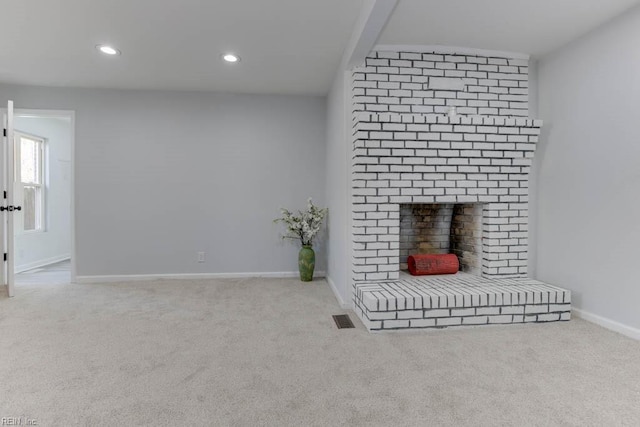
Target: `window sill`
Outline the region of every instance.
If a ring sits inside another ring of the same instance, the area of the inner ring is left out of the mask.
[[[17,235],[15,236],[28,235],[33,235],[42,234],[47,232],[47,230],[43,229],[39,230],[20,231],[15,233]]]

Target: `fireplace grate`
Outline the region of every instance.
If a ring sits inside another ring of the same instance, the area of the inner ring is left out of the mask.
[[[355,327],[349,316],[347,314],[343,314],[341,315],[334,315],[332,316],[336,324],[338,329],[355,328]]]

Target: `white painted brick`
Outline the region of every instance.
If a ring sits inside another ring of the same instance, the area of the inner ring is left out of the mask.
[[[430,77],[428,85],[430,89],[435,90],[458,91],[463,91],[465,87],[465,84],[463,80],[459,78],[452,78],[434,77]]]
[[[502,65],[506,66],[508,64],[508,60],[505,58],[488,58],[488,64],[497,65]]]
[[[445,141],[462,141],[464,136],[463,134],[457,133],[442,133],[439,138]]]
[[[541,322],[545,322],[556,321],[560,320],[560,313],[549,313],[547,314],[539,314],[537,317],[537,321]]]
[[[487,138],[488,137],[484,134],[463,134],[463,137],[464,141],[475,142],[485,142]],[[491,150],[494,147],[490,147]]]
[[[461,63],[460,62],[457,66],[458,71],[459,70],[472,71],[476,71],[478,68],[477,64]]]
[[[571,304],[550,304],[549,307],[549,312],[563,312],[570,311],[571,309]]]
[[[449,149],[451,146],[451,142],[449,141],[428,141],[428,145],[429,149]],[[437,151],[434,155],[436,156],[438,155]]]
[[[408,58],[402,58],[402,53],[400,53],[401,55],[401,59],[392,59],[388,62],[390,66],[399,67],[411,67],[412,65],[412,61],[408,60],[406,59]]]
[[[397,271],[398,267],[397,263],[393,263],[395,264],[387,264],[389,265],[382,264],[378,264],[378,272],[392,272]],[[388,252],[386,251],[378,251],[379,253],[382,252]]]
[[[404,67],[399,70],[401,75],[421,75],[422,73],[422,71],[420,69],[416,68],[408,68]]]
[[[423,310],[405,310],[403,311],[398,311],[397,314],[397,318],[400,319],[423,319]]]
[[[417,124],[408,124],[406,125],[406,129],[407,131],[416,132],[429,132],[430,128],[429,124],[424,124],[421,123]]]
[[[359,316],[361,319],[365,327],[370,330],[378,330],[382,328],[382,322],[380,321],[374,321],[370,320],[363,316]]]
[[[476,325],[487,324],[488,322],[488,317],[486,316],[474,316],[470,317],[463,317],[462,320],[462,324],[465,325]]]
[[[400,140],[416,140],[418,135],[414,132],[394,132],[393,135],[393,139]]]
[[[454,127],[454,132],[465,133],[474,133],[476,132],[476,128],[475,126],[461,125],[457,125],[455,126]]]
[[[424,318],[428,319],[430,318],[434,318],[449,317],[450,315],[450,310],[446,309],[430,309],[424,311]]]
[[[415,153],[415,151],[411,149],[393,149],[392,152],[393,156],[413,156]]]
[[[488,319],[490,324],[506,324],[513,323],[513,316],[511,315],[501,315],[497,316],[489,316]]]
[[[453,132],[453,126],[451,125],[439,124],[435,124],[431,126],[431,131],[434,132]]]
[[[405,146],[405,141],[397,141],[385,140],[381,142],[381,147],[384,148],[404,148]]]
[[[464,157],[478,157],[482,156],[482,151],[478,150],[463,150],[459,153]]]
[[[363,295],[362,300],[363,305],[369,310],[377,310],[378,305],[378,301],[372,294],[368,293],[367,293]]]
[[[383,323],[383,329],[391,329],[404,328],[408,328],[409,326],[409,320],[384,320]]]
[[[401,87],[401,86],[400,82],[386,81],[380,81],[376,82],[373,82],[377,85],[375,87],[383,89],[397,89]]]
[[[369,138],[372,139],[382,140],[383,139],[392,139],[393,137],[393,132],[370,132],[369,134]],[[358,139],[363,139],[367,137],[361,137]]]
[[[411,319],[410,322],[410,327],[415,328],[434,327],[436,324],[436,319]]]
[[[417,135],[418,140],[435,141],[439,141],[441,138],[440,133],[430,132],[422,132]]]
[[[382,312],[370,311],[367,315],[367,317],[371,320],[391,320],[396,319],[396,315],[397,313],[396,311],[386,312]]]
[[[466,316],[474,316],[475,314],[475,308],[465,308],[463,309],[452,309],[451,312],[451,316],[455,317],[457,316],[461,317]]]
[[[381,126],[382,130],[387,131],[405,131],[406,129],[406,125],[401,123],[384,123],[380,124],[377,124]]]
[[[502,306],[504,307],[500,307],[500,314],[524,314],[524,306]]]
[[[525,308],[525,314],[529,314],[548,313],[549,311],[549,306],[547,305],[526,305]]]
[[[478,307],[476,310],[476,315],[480,316],[483,315],[499,315],[500,313],[500,308],[498,307]]]

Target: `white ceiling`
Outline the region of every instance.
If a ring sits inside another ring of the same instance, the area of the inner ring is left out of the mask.
[[[214,91],[248,93],[304,94],[326,94],[362,9],[379,0],[17,0],[2,2],[0,9],[0,82],[58,86]],[[378,40],[378,44],[431,45],[446,45],[528,53],[537,56],[550,52],[640,2],[640,0],[401,0]],[[107,57],[98,53],[94,46],[99,43],[111,43],[123,51],[120,57]],[[242,58],[241,63],[231,66],[220,61],[220,54],[227,51],[237,52]]]
[[[2,1],[0,8],[0,82],[63,86],[153,89],[203,90],[228,92],[261,93],[326,94],[363,4],[363,0],[31,0]],[[123,51],[120,57],[107,57],[99,54],[95,48],[97,43],[111,43]],[[233,67],[220,61],[220,53],[234,50],[243,60]]]
[[[400,0],[378,41],[379,44],[428,45],[444,45],[526,53],[538,57],[554,50],[582,35],[635,5],[639,4],[640,0]]]

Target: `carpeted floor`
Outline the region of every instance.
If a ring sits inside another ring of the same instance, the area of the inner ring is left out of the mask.
[[[564,323],[485,327],[390,334],[368,334],[352,314],[357,329],[337,330],[330,315],[341,313],[327,284],[322,279],[307,285],[293,279],[199,280],[76,285],[22,285],[13,300],[0,295],[0,417],[22,417],[37,420],[39,426],[99,425],[246,426],[333,426],[340,425],[429,426],[564,425],[595,426],[640,425],[640,343],[580,320]]]

